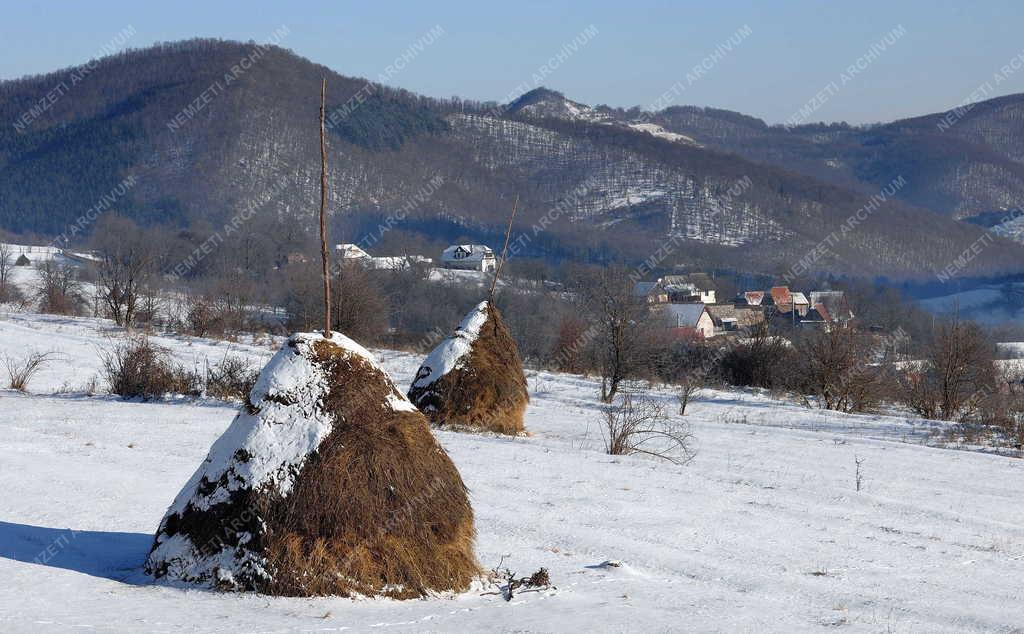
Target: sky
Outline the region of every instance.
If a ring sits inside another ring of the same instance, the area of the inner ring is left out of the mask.
[[[583,103],[654,109],[672,105],[700,105],[739,111],[774,123],[822,121],[875,122],[947,110],[968,100],[1005,94],[1024,92],[1024,39],[1018,35],[1024,20],[1024,4],[1020,0],[952,1],[813,1],[806,0],[693,2],[652,0],[569,2],[522,0],[515,2],[357,2],[179,1],[166,3],[102,0],[77,3],[2,0],[0,80],[48,72],[86,61],[120,45],[139,49],[157,42],[206,37],[263,42],[285,29],[279,44],[344,75],[366,77],[431,96],[503,101],[541,84]]]

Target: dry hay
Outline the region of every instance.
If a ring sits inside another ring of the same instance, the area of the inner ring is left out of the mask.
[[[514,435],[524,432],[523,417],[529,398],[525,376],[515,343],[497,308],[483,301],[467,315],[454,334],[439,345],[424,361],[408,393],[409,398],[434,424]]]
[[[411,598],[442,591],[465,591],[480,571],[473,553],[474,522],[464,483],[449,457],[432,436],[426,419],[396,389],[388,376],[359,345],[336,333],[329,341],[318,334],[294,335],[261,374],[247,404],[178,497],[161,524],[145,569],[155,577],[231,590],[250,590],[284,596],[359,595]]]

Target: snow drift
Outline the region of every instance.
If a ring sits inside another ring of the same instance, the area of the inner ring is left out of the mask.
[[[432,435],[426,420],[397,389],[367,350],[337,332],[329,340],[318,334],[294,334],[264,368],[245,405],[172,504],[161,522],[145,571],[158,578],[228,590],[248,590],[287,595],[382,595],[403,599],[434,591],[464,590],[479,571],[473,553],[473,515],[460,474]]]

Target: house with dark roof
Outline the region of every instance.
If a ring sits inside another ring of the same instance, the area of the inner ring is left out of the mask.
[[[492,271],[497,267],[497,260],[492,249],[484,245],[461,244],[448,246],[442,253],[441,262],[443,267],[447,269],[454,269],[484,271]]]
[[[667,318],[670,330],[681,338],[709,339],[715,335],[715,327],[714,322],[704,303],[679,304],[671,303],[663,306],[664,313]]]

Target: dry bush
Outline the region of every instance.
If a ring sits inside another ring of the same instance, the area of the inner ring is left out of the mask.
[[[185,322],[186,330],[189,334],[199,337],[218,336],[223,335],[227,328],[227,320],[224,315],[224,311],[215,302],[203,297],[194,296],[189,298]]]
[[[869,336],[847,327],[836,327],[828,330],[813,332],[796,339],[795,348],[801,363],[792,369],[789,387],[802,395],[813,395],[819,408],[851,413],[872,411],[878,407],[886,395],[890,374],[881,367],[872,364],[873,342]]]
[[[643,454],[667,460],[676,464],[684,464],[693,458],[692,435],[687,424],[666,414],[663,406],[642,388],[632,387],[621,392],[619,402],[605,407],[602,412],[602,429],[607,453],[613,455]]]
[[[201,378],[196,372],[179,367],[171,361],[167,350],[152,343],[145,337],[132,337],[119,342],[110,349],[102,353],[103,372],[112,393],[128,398],[156,399],[170,393],[198,396],[201,392]]]
[[[33,376],[49,361],[54,357],[55,352],[33,352],[23,359],[18,360],[5,355],[4,362],[9,378],[9,388],[24,392]]]
[[[700,369],[695,369],[684,374],[680,381],[676,391],[677,399],[679,403],[679,415],[685,415],[688,404],[697,398],[707,383],[708,379],[708,374],[706,370]]]
[[[259,370],[240,357],[226,356],[219,362],[207,368],[205,386],[206,394],[215,398],[245,400],[253,387],[259,375]]]
[[[45,313],[67,315],[77,315],[81,313],[85,304],[78,271],[74,266],[52,260],[45,260],[37,267],[38,277],[33,290],[34,298],[38,304],[39,311]]]
[[[954,320],[940,326],[928,348],[923,362],[908,368],[900,377],[902,401],[922,417],[965,422],[976,419],[983,395],[995,393],[998,381],[994,360],[994,346],[976,324]]]
[[[728,384],[773,389],[783,385],[796,362],[795,355],[787,340],[778,335],[772,334],[767,323],[756,324],[748,338],[724,351],[720,357],[719,370],[723,380]]]

